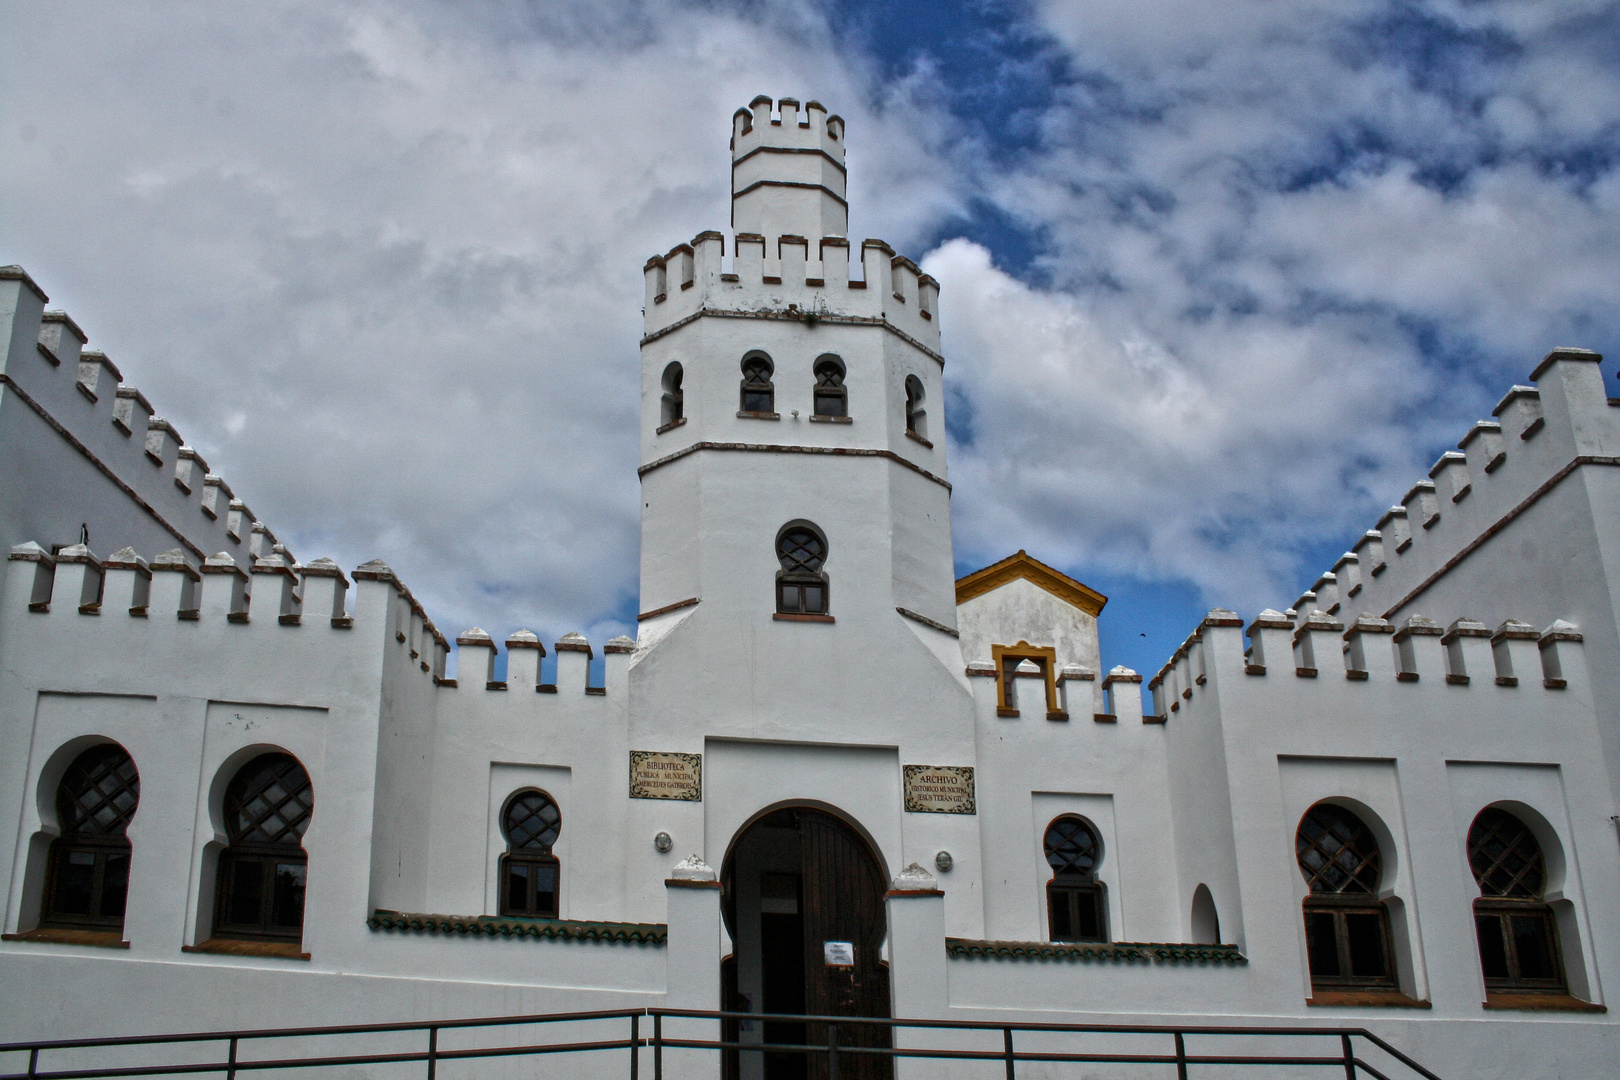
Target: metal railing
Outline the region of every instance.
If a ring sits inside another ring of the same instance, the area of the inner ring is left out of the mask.
[[[226,1080],[236,1080],[238,1073],[354,1066],[425,1063],[427,1080],[436,1080],[439,1063],[471,1059],[624,1050],[629,1051],[630,1077],[636,1079],[640,1048],[649,1042],[640,1036],[645,1009],[637,1009],[439,1021],[251,1030],[185,1034],[23,1042],[0,1044],[0,1057],[27,1054],[27,1071],[0,1073],[0,1080],[86,1080],[104,1078],[223,1073]],[[542,1042],[500,1046],[441,1048],[440,1034],[447,1031],[588,1022],[628,1020],[626,1037],[567,1042]],[[420,1033],[426,1038],[423,1048],[389,1053],[361,1053],[262,1058],[240,1057],[243,1043],[388,1034]],[[224,1059],[198,1062],[171,1061],[160,1064],[123,1064],[85,1068],[49,1069],[42,1067],[42,1055],[111,1048],[195,1045],[217,1043]]]
[[[427,1080],[436,1080],[440,1062],[545,1055],[626,1051],[629,1078],[638,1080],[643,1048],[651,1051],[653,1080],[665,1080],[667,1050],[715,1051],[716,1059],[703,1071],[718,1075],[725,1053],[822,1055],[829,1080],[838,1080],[845,1063],[864,1057],[1000,1062],[1007,1080],[1016,1080],[1019,1062],[1175,1066],[1178,1080],[1188,1080],[1191,1068],[1203,1066],[1282,1066],[1339,1068],[1347,1080],[1397,1080],[1361,1057],[1369,1045],[1423,1080],[1441,1079],[1373,1033],[1361,1028],[1164,1025],[1103,1025],[919,1020],[652,1008],[405,1023],[271,1029],[0,1044],[0,1059],[26,1054],[26,1071],[0,1073],[0,1080],[89,1080],[103,1078],[223,1074],[226,1080],[236,1080],[239,1073],[378,1065],[425,1064]],[[624,1022],[624,1037],[447,1048],[440,1045],[441,1033],[471,1029],[516,1028],[560,1024],[601,1024]],[[392,1034],[420,1035],[426,1042],[421,1048],[391,1052],[259,1057],[241,1057],[243,1045],[279,1040],[320,1039]],[[665,1020],[814,1025],[826,1031],[824,1043],[744,1042],[739,1037],[708,1039],[666,1034]],[[179,1047],[217,1043],[219,1050],[210,1060],[47,1068],[46,1056],[72,1056],[72,1052],[137,1047]],[[1289,1041],[1291,1051],[1304,1039],[1336,1044],[1332,1053],[1297,1052],[1265,1054],[1191,1052],[1187,1042],[1237,1038]],[[1063,1037],[1076,1043],[1105,1041],[1107,1037],[1152,1037],[1169,1042],[1161,1052],[1126,1053],[1076,1046],[1064,1051],[1030,1046],[1040,1035]],[[895,1046],[897,1033],[910,1033],[920,1043],[928,1032],[983,1033],[993,1045],[987,1047]]]
[[[1017,1062],[1040,1062],[1175,1065],[1178,1080],[1188,1080],[1191,1066],[1318,1066],[1342,1068],[1346,1080],[1357,1080],[1362,1074],[1377,1080],[1395,1080],[1358,1055],[1355,1040],[1363,1039],[1424,1080],[1440,1078],[1365,1028],[1295,1027],[1100,1025],[923,1020],[658,1009],[647,1009],[653,1024],[654,1080],[663,1080],[662,1052],[666,1047],[753,1053],[787,1053],[824,1055],[829,1080],[839,1080],[841,1057],[874,1057],[993,1061],[1003,1063],[1006,1080],[1015,1080]],[[711,1040],[667,1037],[662,1030],[665,1018],[703,1020],[813,1024],[826,1027],[826,1043],[743,1042],[732,1038]],[[1039,1033],[1074,1036],[1168,1036],[1174,1048],[1167,1053],[1116,1053],[1018,1049],[1014,1038],[1021,1033],[1027,1036]],[[1336,1054],[1193,1054],[1186,1048],[1189,1037],[1229,1037],[1337,1040]],[[893,1047],[896,1032],[930,1030],[1000,1033],[999,1048]],[[860,1026],[885,1028],[890,1046],[861,1045],[839,1040],[840,1027],[848,1034]]]

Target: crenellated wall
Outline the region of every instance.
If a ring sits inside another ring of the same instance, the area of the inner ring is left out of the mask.
[[[1620,940],[1606,914],[1614,873],[1610,811],[1587,652],[1581,634],[1561,620],[1539,629],[1512,619],[1493,629],[1463,618],[1445,627],[1416,614],[1396,624],[1364,614],[1347,625],[1320,611],[1296,618],[1268,609],[1247,624],[1233,612],[1215,609],[1153,680],[1154,700],[1166,717],[1177,843],[1184,904],[1197,883],[1208,885],[1220,914],[1223,939],[1240,944],[1251,965],[1271,972],[1264,986],[1278,1007],[1310,995],[1298,906],[1305,896],[1304,880],[1282,854],[1305,810],[1325,797],[1349,805],[1374,829],[1386,854],[1384,899],[1391,913],[1401,991],[1415,1001],[1431,1002],[1437,1015],[1467,1015],[1483,996],[1468,911],[1477,891],[1462,855],[1469,823],[1486,806],[1502,802],[1547,825],[1551,860],[1587,854],[1584,885],[1572,864],[1548,897],[1568,907],[1565,955],[1573,995],[1601,1001],[1597,969],[1620,961]]]
[[[881,240],[867,239],[855,250],[843,236],[808,237],[796,234],[766,234],[736,231],[728,260],[725,235],[709,230],[663,255],[651,256],[645,265],[644,343],[704,311],[740,318],[774,318],[814,325],[818,322],[883,325],[942,362],[938,327],[938,282]]]
[[[1611,786],[1620,793],[1620,613],[1614,605],[1620,568],[1620,402],[1607,398],[1597,352],[1559,347],[1537,364],[1527,384],[1509,388],[1493,412],[1493,419],[1479,421],[1376,523],[1291,608],[1303,618],[1316,609],[1352,627],[1369,618],[1402,627],[1417,613],[1434,617],[1447,628],[1458,618],[1477,621],[1496,634],[1510,619],[1544,629],[1561,619],[1584,637],[1594,675],[1592,691]]]
[[[0,454],[14,466],[0,495],[0,545],[6,549],[28,540],[60,548],[81,541],[81,526],[102,550],[131,545],[152,552],[178,546],[193,565],[223,550],[243,569],[275,548],[276,538],[183,438],[173,421],[160,417],[140,389],[123,382],[122,372],[105,353],[84,348],[89,338],[66,312],[46,310],[47,296],[20,266],[0,267],[0,338],[6,347],[0,376]]]

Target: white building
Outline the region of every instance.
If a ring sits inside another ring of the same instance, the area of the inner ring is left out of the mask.
[[[460,635],[455,678],[444,677],[449,644],[387,565],[297,564],[249,515],[98,353],[17,268],[0,272],[9,330],[0,432],[34,480],[5,493],[0,531],[12,547],[0,611],[0,862],[0,1040],[656,1007],[1002,1021],[1367,1026],[1442,1075],[1613,1076],[1620,1051],[1603,980],[1620,978],[1620,626],[1611,579],[1620,572],[1620,410],[1606,398],[1595,353],[1555,350],[1396,507],[1293,607],[1249,620],[1215,609],[1155,677],[1147,716],[1136,672],[1102,669],[1095,625],[1106,598],[1022,553],[954,582],[936,282],[880,241],[846,238],[844,123],[817,104],[759,98],[733,120],[733,239],[708,231],[647,262],[640,471],[644,505],[638,639],[555,641],[556,679],[541,683],[542,642],[524,632],[507,641],[507,680],[492,682],[499,643],[477,628]],[[714,1055],[670,1060],[680,1075],[715,1075]],[[91,519],[91,540],[124,549],[102,561],[72,540]],[[793,1033],[745,1022],[727,1029],[746,1043]],[[915,1075],[978,1075],[968,1063],[926,1063]],[[790,1075],[745,1052],[740,1076]],[[107,417],[68,419],[80,401]],[[587,679],[599,648],[606,680]]]

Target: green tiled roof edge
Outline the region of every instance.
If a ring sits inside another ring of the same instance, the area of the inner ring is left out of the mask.
[[[1244,966],[1249,962],[1234,945],[1209,945],[1170,943],[1072,943],[993,941],[947,938],[946,947],[950,956],[983,959],[1032,960],[1064,960],[1107,963],[1161,963],[1225,966]]]
[[[553,939],[664,946],[667,941],[667,926],[663,924],[600,922],[574,920],[445,915],[377,910],[366,922],[373,931],[382,931],[487,937]]]

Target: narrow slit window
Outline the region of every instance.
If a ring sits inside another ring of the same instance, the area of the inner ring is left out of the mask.
[[[927,427],[926,410],[924,406],[924,389],[920,379],[914,375],[909,375],[905,382],[906,399],[905,410],[905,420],[907,432],[920,438],[927,439]]]
[[[668,365],[662,377],[661,427],[666,429],[684,420],[683,366],[676,362]]]

